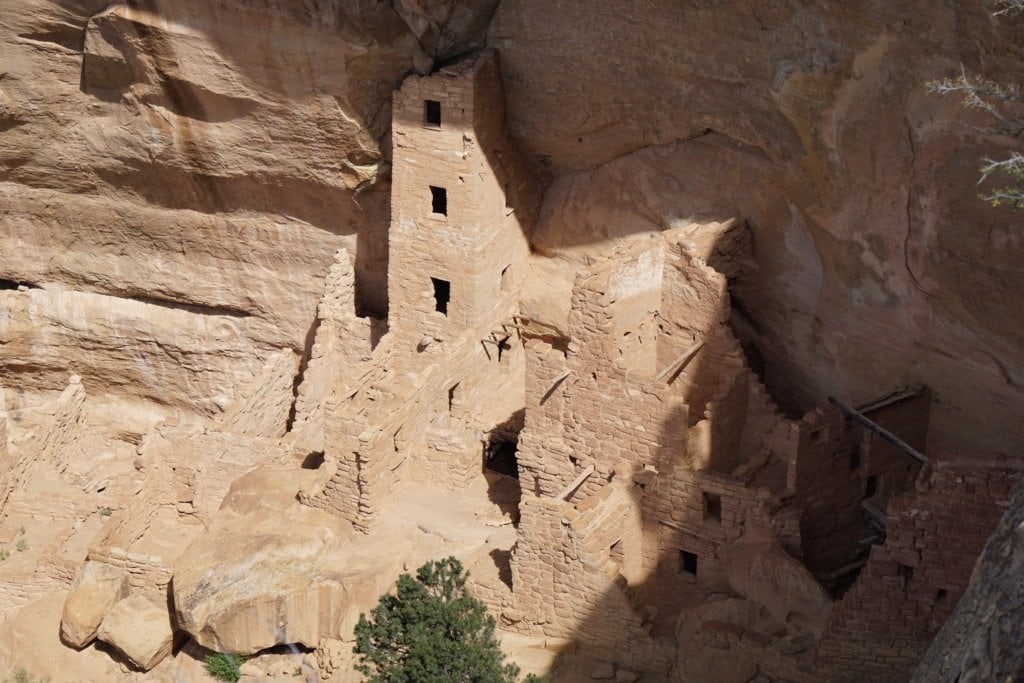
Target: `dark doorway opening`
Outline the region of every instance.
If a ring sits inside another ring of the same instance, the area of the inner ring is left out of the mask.
[[[488,448],[485,461],[485,466],[489,471],[519,479],[519,472],[517,458],[517,442],[513,440],[499,440],[491,442]]]
[[[441,102],[427,99],[424,103],[424,125],[429,128],[439,129],[441,126]]]
[[[430,186],[431,196],[431,201],[432,213],[446,216],[448,215],[447,196],[447,192],[445,188]]]
[[[503,516],[507,515],[514,527],[520,521],[519,506],[521,498],[521,486],[517,456],[518,434],[522,426],[521,416],[517,415],[508,422],[495,428],[482,445],[482,459],[483,473],[488,485],[488,498],[499,510]]]
[[[324,462],[325,457],[323,452],[312,452],[305,457],[302,463],[302,468],[315,470],[320,468],[320,467]]]
[[[448,281],[432,277],[431,280],[433,288],[433,292],[435,301],[435,310],[445,315],[449,314],[448,313],[451,291],[451,285]]]

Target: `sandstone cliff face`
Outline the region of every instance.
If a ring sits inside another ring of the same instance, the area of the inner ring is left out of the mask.
[[[179,2],[26,1],[6,6],[0,25],[0,274],[6,289],[24,285],[28,291],[4,293],[0,332],[5,383],[46,390],[62,386],[68,365],[79,369],[89,387],[209,412],[226,402],[276,348],[304,349],[332,255],[344,243],[357,256],[364,307],[385,310],[386,163],[380,150],[389,125],[389,92],[411,69],[429,70],[436,50],[464,50],[480,36],[493,7],[406,6],[363,2],[293,3],[270,1],[213,5]]]
[[[738,215],[751,223],[760,272],[735,284],[734,301],[747,315],[743,323],[766,361],[769,384],[788,407],[805,407],[831,393],[859,400],[885,385],[919,379],[938,390],[934,435],[941,446],[1007,449],[1024,437],[1010,416],[1023,402],[1019,290],[1022,286],[1020,217],[978,204],[974,187],[977,159],[1007,141],[984,140],[964,124],[958,104],[926,94],[926,81],[956,72],[959,63],[999,80],[1018,80],[1020,65],[1015,20],[992,21],[980,3],[885,3],[719,2],[652,5],[638,0],[615,0],[596,10],[568,1],[501,3],[488,38],[501,52],[508,85],[512,125],[526,151],[556,176],[534,244],[548,254],[630,233],[657,230],[693,217],[718,220]]]
[[[383,310],[389,93],[407,72],[430,70],[433,60],[486,44],[500,49],[514,134],[537,168],[554,179],[534,242],[539,251],[562,259],[538,267],[570,280],[575,250],[626,234],[659,230],[694,217],[746,219],[753,228],[759,272],[734,283],[734,295],[746,315],[738,321],[763,358],[770,386],[792,410],[804,409],[830,392],[856,400],[896,384],[922,380],[937,391],[937,445],[1002,450],[1024,438],[1015,410],[1024,400],[1024,361],[1019,354],[1023,240],[1011,211],[989,209],[973,197],[977,159],[1007,141],[986,138],[964,124],[958,104],[926,94],[925,81],[952,73],[957,65],[1007,81],[1020,69],[1012,20],[992,18],[975,2],[817,5],[761,2],[654,5],[636,0],[614,0],[597,10],[569,0],[289,3],[264,0],[218,5],[171,0],[132,2],[17,0],[0,18],[0,279],[47,291],[4,295],[0,359],[9,383],[57,389],[72,365],[93,388],[214,412],[213,395],[232,396],[278,347],[303,352],[331,255],[343,244],[356,256],[361,305]],[[558,296],[533,313],[539,321],[560,328]],[[81,320],[102,320],[101,335],[85,330]]]

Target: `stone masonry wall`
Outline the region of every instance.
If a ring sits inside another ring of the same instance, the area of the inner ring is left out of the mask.
[[[873,534],[861,510],[861,501],[869,497],[880,510],[884,510],[889,497],[909,487],[917,471],[916,466],[904,455],[853,423],[835,406],[813,410],[795,426],[796,450],[789,455],[787,479],[787,488],[794,492],[796,503],[805,510],[801,530],[805,560],[812,572],[827,573],[850,564]],[[925,393],[869,412],[868,416],[903,438],[919,450],[923,450],[929,410],[929,396]]]
[[[871,557],[855,583],[833,612],[817,650],[817,663],[860,681],[864,675],[879,681],[903,681],[917,664],[934,634],[950,614],[968,584],[974,561],[1006,506],[1011,490],[1022,474],[999,461],[987,463],[937,463],[934,472],[915,489],[893,499],[889,505],[886,544],[872,548]]]
[[[526,618],[516,626],[523,630],[558,638],[573,638],[585,649],[627,666],[644,670],[667,671],[671,665],[674,647],[671,640],[661,641],[650,637],[648,619],[632,604],[624,581],[616,581],[619,569],[609,558],[608,549],[622,534],[621,522],[635,504],[626,487],[611,484],[574,506],[561,500],[524,495],[520,510],[519,541],[513,553],[512,567],[515,604]]]
[[[787,488],[794,492],[797,503],[804,511],[801,524],[801,533],[805,563],[812,572],[826,572],[850,564],[854,559],[853,552],[860,540],[871,537],[871,532],[859,508],[864,493],[862,481],[855,468],[851,468],[852,434],[849,422],[837,407],[829,407],[811,412],[794,427],[797,435],[796,454],[790,454]]]
[[[317,309],[317,324],[314,341],[296,399],[293,429],[298,450],[323,453],[325,449],[326,404],[339,375],[350,375],[370,360],[373,344],[373,320],[356,316],[355,270],[346,250],[340,249],[325,281],[324,291]]]
[[[645,543],[644,556],[645,567],[654,568],[661,574],[679,574],[679,554],[683,551],[694,553],[698,558],[697,576],[681,575],[680,580],[714,584],[721,572],[717,547],[739,540],[747,523],[754,523],[765,528],[770,526],[771,514],[781,506],[780,501],[767,489],[748,486],[746,482],[729,475],[707,471],[695,472],[679,466],[659,473],[657,495],[644,496],[644,518],[657,532],[657,543]],[[717,505],[709,506],[709,495],[717,500]]]

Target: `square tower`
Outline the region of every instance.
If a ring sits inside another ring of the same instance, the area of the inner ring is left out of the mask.
[[[389,237],[389,328],[405,343],[429,334],[441,339],[456,336],[469,329],[483,330],[508,319],[524,275],[529,249],[523,216],[535,212],[536,198],[529,175],[505,127],[505,111],[497,53],[489,49],[441,67],[429,76],[407,78],[393,101],[393,150],[392,215]]]

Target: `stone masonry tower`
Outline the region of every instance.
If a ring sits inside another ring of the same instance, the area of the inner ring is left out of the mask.
[[[334,511],[368,533],[378,512],[391,502],[410,478],[443,482],[456,489],[482,474],[483,455],[523,419],[525,355],[515,321],[529,253],[528,233],[535,219],[540,194],[505,127],[503,96],[496,52],[482,51],[441,67],[429,76],[410,76],[394,95],[392,213],[389,237],[389,331],[361,362],[338,362],[324,416],[325,449],[322,478],[299,496],[307,504]]]
[[[407,79],[395,96],[393,114],[393,174],[389,274],[389,329],[405,339],[400,344],[417,342],[426,334],[445,340],[502,319],[517,295],[524,273],[529,244],[517,215],[517,197],[527,200],[526,174],[506,131],[504,104],[496,52],[486,51],[441,68],[429,77]]]

